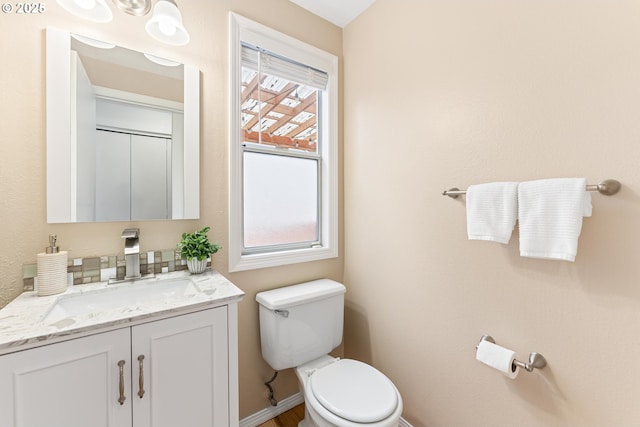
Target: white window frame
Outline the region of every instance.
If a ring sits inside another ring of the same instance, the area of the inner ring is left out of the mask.
[[[338,57],[234,13],[230,13],[230,156],[230,178],[229,199],[230,207],[229,230],[229,271],[233,272],[333,258],[338,257]],[[243,165],[241,139],[240,91],[241,87],[241,46],[242,42],[257,46],[284,57],[328,73],[329,78],[326,90],[320,103],[322,110],[319,133],[323,135],[323,142],[319,144],[321,157],[320,232],[320,244],[300,249],[291,249],[247,254],[243,252]]]

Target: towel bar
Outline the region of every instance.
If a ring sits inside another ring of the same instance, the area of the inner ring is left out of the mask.
[[[590,185],[586,185],[586,191],[597,191],[601,194],[609,196],[614,195],[620,191],[621,185],[619,181],[612,179],[606,179],[597,184]],[[443,191],[442,195],[451,197],[455,199],[460,195],[465,195],[467,190],[461,190],[455,187],[448,190]]]

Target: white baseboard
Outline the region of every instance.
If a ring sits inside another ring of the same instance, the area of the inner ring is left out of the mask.
[[[255,427],[278,416],[283,413],[304,402],[304,396],[299,392],[280,401],[276,407],[268,407],[245,418],[240,420],[239,427]],[[408,422],[401,418],[400,420],[399,427],[413,427]]]

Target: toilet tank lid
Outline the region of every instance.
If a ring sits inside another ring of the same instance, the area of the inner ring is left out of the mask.
[[[344,285],[335,281],[328,279],[317,280],[261,292],[256,295],[256,301],[263,306],[271,310],[282,309],[309,302],[345,293],[346,289]]]

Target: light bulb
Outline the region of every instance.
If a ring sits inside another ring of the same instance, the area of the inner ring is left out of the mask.
[[[172,21],[173,20],[165,19],[161,19],[158,23],[158,29],[165,35],[169,36],[173,36],[176,32],[176,27]]]

